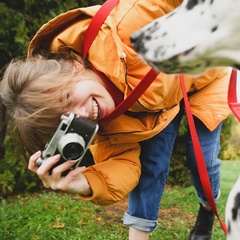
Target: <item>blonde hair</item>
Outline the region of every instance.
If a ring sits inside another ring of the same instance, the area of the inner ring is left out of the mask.
[[[70,100],[66,97],[72,87],[77,81],[77,75],[80,71],[74,60],[65,59],[57,57],[54,59],[48,59],[40,55],[37,55],[25,60],[13,60],[7,67],[1,82],[1,97],[4,104],[7,108],[7,112],[9,117],[10,123],[14,130],[15,135],[18,139],[18,144],[23,145],[19,147],[31,154],[38,150],[42,150],[49,138],[57,128],[62,114],[67,112]]]

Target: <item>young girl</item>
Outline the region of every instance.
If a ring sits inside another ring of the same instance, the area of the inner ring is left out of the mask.
[[[96,165],[86,167],[78,167],[62,177],[62,173],[74,164],[68,161],[54,168],[50,176],[49,170],[60,158],[59,154],[47,159],[40,167],[36,167],[35,163],[60,122],[60,116],[68,112],[72,112],[90,120],[98,122],[108,116],[123,99],[127,96],[149,70],[149,66],[141,60],[131,46],[129,37],[133,32],[156,18],[169,12],[179,5],[182,1],[121,0],[108,17],[102,26],[89,51],[87,59],[82,59],[82,43],[86,29],[99,6],[72,10],[56,17],[41,28],[30,43],[27,60],[12,61],[6,69],[1,85],[1,97],[5,104],[20,142],[30,154],[29,169],[37,174],[47,188],[80,194],[83,200],[90,201],[96,204],[110,204],[120,200],[129,194],[129,208],[124,217],[124,223],[129,226],[129,240],[148,240],[150,232],[154,230],[157,224],[159,206],[169,169],[169,163],[175,139],[184,110],[182,102],[182,94],[178,76],[160,73],[150,86],[132,107],[125,113],[109,122],[100,124],[100,129],[90,148]],[[229,73],[227,69],[220,68],[206,72],[203,76],[196,77],[184,76],[185,83],[205,159],[215,199],[219,198],[220,175],[219,170],[220,162],[217,157],[219,152],[219,139],[222,121],[230,114],[227,103],[227,92]],[[196,224],[188,238],[192,240],[210,239],[214,215],[208,204],[199,179],[190,137],[187,138],[187,162],[200,204],[200,208]]]

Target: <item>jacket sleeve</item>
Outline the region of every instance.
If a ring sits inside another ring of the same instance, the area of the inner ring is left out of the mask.
[[[92,196],[81,196],[82,200],[90,201],[96,204],[103,205],[111,204],[120,200],[124,198],[128,193],[132,191],[137,184],[140,176],[141,169],[139,157],[140,153],[140,147],[138,143],[112,144],[108,137],[100,137],[101,141],[91,146],[90,150],[93,154],[94,160],[96,164],[87,168],[83,173],[87,179],[88,182],[92,190]]]

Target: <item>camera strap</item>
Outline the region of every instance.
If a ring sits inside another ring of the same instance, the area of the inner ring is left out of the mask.
[[[86,58],[88,52],[97,34],[105,20],[111,11],[117,4],[120,1],[118,0],[106,0],[108,1],[104,2],[100,8],[92,19],[86,31],[83,41],[83,58]]]
[[[157,76],[160,73],[158,72],[152,68],[149,71],[143,78],[140,82],[122,102],[107,116],[98,123],[100,124],[105,123],[112,120],[127,111],[137,100],[145,91]],[[88,50],[90,49],[91,45],[95,38],[99,30],[107,17],[111,11],[117,4],[120,0],[107,0],[101,7],[92,19],[87,30],[86,31],[83,41],[83,58],[87,57]],[[103,74],[98,74],[99,76],[103,76]],[[90,66],[91,68],[95,68],[91,65]],[[99,70],[94,69],[95,72]],[[103,77],[107,78],[107,76]]]

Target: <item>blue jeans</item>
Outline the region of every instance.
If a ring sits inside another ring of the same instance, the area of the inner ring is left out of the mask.
[[[142,142],[140,142],[141,150],[140,158],[142,166],[142,171],[139,183],[135,189],[129,194],[129,199],[128,210],[124,215],[124,224],[139,230],[150,232],[154,230],[158,223],[158,215],[160,207],[160,203],[169,171],[169,166],[175,140],[184,111],[182,107],[179,112],[169,125],[161,132],[152,138]],[[220,191],[220,168],[221,161],[217,158],[220,150],[220,140],[221,124],[212,132],[208,130],[202,122],[198,119],[194,117],[195,124],[207,167],[215,201],[218,199]],[[192,145],[191,137],[188,133],[186,144],[186,162],[187,166],[191,172],[191,176],[193,184],[196,190],[197,197],[201,203],[207,203],[205,195],[203,191],[199,177]]]

